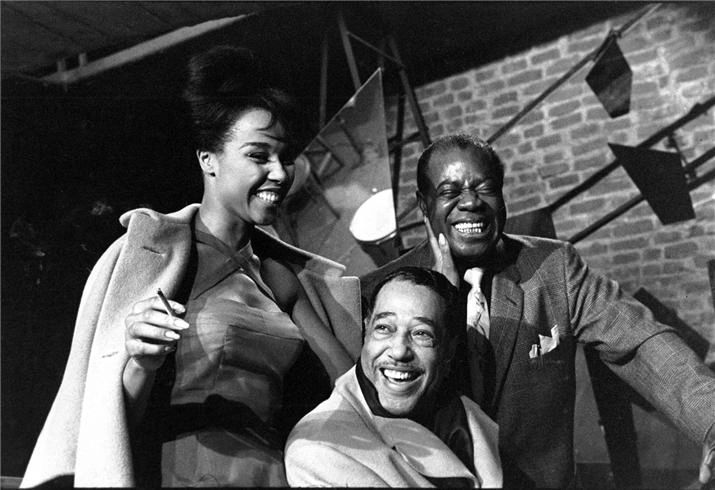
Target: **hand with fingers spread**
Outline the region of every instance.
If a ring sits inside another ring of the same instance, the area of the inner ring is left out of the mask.
[[[444,235],[440,233],[437,239],[427,217],[423,217],[433,255],[435,259],[432,269],[444,275],[455,287],[459,287],[459,275],[451,253],[449,245]]]
[[[159,296],[138,301],[133,307],[131,312],[125,320],[125,347],[132,361],[139,367],[146,371],[155,372],[163,363],[168,353],[176,350],[176,343],[181,337],[180,332],[189,327],[188,323],[174,314],[183,314],[185,310],[184,306],[174,301],[168,302],[173,312],[167,312]]]

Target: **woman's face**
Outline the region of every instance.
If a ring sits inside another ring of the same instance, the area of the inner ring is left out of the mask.
[[[293,161],[285,161],[286,144],[284,128],[277,122],[270,127],[271,113],[262,109],[252,109],[245,112],[234,122],[228,138],[218,153],[198,151],[199,160],[205,175],[205,191],[213,204],[222,212],[249,224],[264,225],[270,224],[274,221],[279,208],[291,185],[294,174]]]

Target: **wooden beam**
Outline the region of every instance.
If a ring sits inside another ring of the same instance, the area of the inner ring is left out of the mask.
[[[41,79],[45,82],[68,85],[99,74],[108,70],[116,68],[129,63],[135,62],[185,41],[225,27],[257,14],[249,14],[212,20],[192,26],[181,28],[147,41],[97,60],[89,62],[70,70],[56,72]]]

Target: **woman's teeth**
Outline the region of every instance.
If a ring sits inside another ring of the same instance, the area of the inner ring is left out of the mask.
[[[459,233],[467,234],[478,233],[483,233],[486,227],[485,223],[482,221],[477,222],[464,222],[455,224],[454,227]]]
[[[256,194],[258,198],[272,204],[277,203],[280,199],[280,197],[278,193],[270,191],[261,191]]]
[[[384,376],[393,381],[409,381],[414,379],[417,377],[417,373],[412,371],[407,372],[405,371],[400,371],[389,369],[383,369]]]

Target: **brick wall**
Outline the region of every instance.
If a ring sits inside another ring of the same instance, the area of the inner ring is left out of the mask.
[[[665,4],[631,28],[618,43],[634,72],[630,114],[611,120],[584,80],[591,63],[553,93],[494,144],[506,165],[504,195],[511,216],[547,205],[613,160],[607,141],[634,146],[689,111],[692,106],[715,95],[715,5],[706,2],[697,4]],[[576,245],[591,267],[619,281],[630,294],[643,286],[715,345],[715,318],[707,271],[707,261],[715,258],[715,181],[690,191],[697,219],[667,226],[661,225],[647,203],[642,203]],[[415,89],[432,138],[454,132],[469,132],[487,138],[537,95],[601,43],[611,29],[618,28],[635,14],[629,13],[490,64]],[[559,239],[567,239],[640,192],[621,167],[601,182],[557,210],[553,217]],[[677,131],[679,144],[689,162],[715,145],[715,108]],[[414,202],[416,162],[422,147],[417,143],[405,147],[401,174],[400,211]],[[422,240],[425,231],[420,226],[403,234],[404,245],[410,247]],[[394,105],[388,109],[388,134],[392,134],[395,117]],[[421,218],[417,209],[405,218],[404,224]],[[715,160],[699,168],[698,175],[715,167]],[[415,130],[407,109],[406,134]],[[661,142],[651,148],[664,151],[674,151]]]

